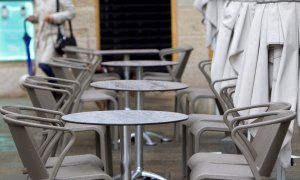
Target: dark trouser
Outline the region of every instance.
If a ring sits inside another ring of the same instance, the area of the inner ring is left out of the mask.
[[[46,64],[42,63],[39,63],[39,66],[45,74],[49,77],[55,77],[55,76],[50,66]]]

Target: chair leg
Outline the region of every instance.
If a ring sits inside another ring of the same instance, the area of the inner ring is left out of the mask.
[[[112,156],[111,138],[111,134],[110,129],[111,128],[107,127],[107,132],[105,133],[107,133],[105,137],[106,137],[106,141],[104,141],[106,145],[105,147],[106,153],[105,153],[107,157],[106,160],[107,170],[106,172],[111,176],[113,176],[113,171]]]
[[[118,148],[118,144],[119,134],[118,127],[117,126],[113,126],[112,128],[113,140],[113,146],[116,151]]]
[[[186,177],[186,173],[187,161],[187,143],[186,130],[186,126],[184,125],[182,125],[182,169],[183,177]]]
[[[190,112],[189,105],[189,101],[187,97],[185,107],[185,114],[192,114]]]
[[[187,162],[189,158],[193,155],[194,143],[194,136],[192,136],[191,132],[187,129],[186,128],[186,133],[187,147],[186,145],[187,149],[186,162],[185,171],[185,175],[187,180],[191,179],[190,178],[190,174],[191,170],[190,169],[187,165]]]
[[[175,111],[179,113],[185,113],[186,115],[186,111],[184,111],[183,106],[182,102],[181,104],[183,98],[188,94],[186,93],[178,93],[180,94],[176,94],[175,99]],[[180,123],[175,123],[174,128],[174,137],[177,143],[178,142],[180,141]]]
[[[194,136],[193,143],[194,141],[194,148],[192,153],[194,154],[200,151],[200,147],[199,149],[200,144],[200,140],[201,133],[199,133],[200,135],[198,135]]]
[[[191,101],[187,100],[188,105],[189,109],[187,110],[189,110],[189,114],[194,114],[195,112],[196,114],[195,109],[196,100],[195,99]]]
[[[190,176],[191,170],[187,165],[186,169],[187,173],[186,171],[186,178],[184,179],[189,180],[190,180]]]
[[[194,146],[194,137],[188,129],[186,131],[187,138],[186,136],[187,144],[187,153],[186,157],[187,161],[193,154]]]
[[[113,175],[112,160],[111,140],[110,132],[110,129],[107,125],[105,128],[105,132],[99,131],[96,130],[96,154],[104,163],[104,171],[111,176]]]
[[[180,123],[174,123],[174,133],[173,137],[174,137],[176,142],[179,142],[180,140]]]
[[[100,136],[96,131],[95,133],[95,140],[96,144],[95,142],[96,150],[96,157],[97,155],[100,159],[101,157],[101,145],[100,147],[101,143]]]
[[[113,129],[113,146],[116,151],[118,148],[118,147],[119,131],[117,126],[114,126]],[[108,108],[109,109],[117,110],[119,106],[118,107],[118,103],[115,99],[111,99],[111,101],[109,101]]]
[[[100,135],[100,133],[98,134],[100,138],[99,139],[98,144],[99,142],[101,151],[100,149],[101,157],[99,157],[103,160],[104,164],[104,171],[111,176],[113,175],[112,160],[111,140],[110,131],[109,127],[106,127],[106,132],[104,134]]]

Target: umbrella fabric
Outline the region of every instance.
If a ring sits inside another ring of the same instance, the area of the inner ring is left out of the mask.
[[[244,54],[243,60],[242,71],[240,71],[238,78],[236,91],[234,99],[235,106],[239,107],[270,102],[279,102],[277,101],[289,102],[292,106],[292,110],[296,110],[298,87],[298,83],[299,39],[298,34],[300,29],[298,13],[300,10],[300,4],[293,2],[279,2],[277,3],[273,3],[257,4],[255,13],[248,40],[248,44]],[[290,164],[291,150],[291,146],[290,142],[292,137],[293,128],[293,124],[292,122],[284,142],[280,155],[280,160],[283,167],[288,167]],[[247,113],[253,113],[253,111]]]
[[[218,36],[216,48],[213,59],[212,64],[211,77],[213,81],[220,79],[228,78],[233,77],[237,77],[240,69],[242,58],[243,53],[247,43],[247,40],[253,17],[254,11],[255,3],[246,3],[229,1],[225,4],[223,12],[223,23],[221,24]],[[218,92],[221,87],[228,83],[221,84],[219,83],[215,85]]]
[[[194,6],[203,14],[203,22],[205,26],[206,34],[206,47],[212,48],[214,51],[215,49],[218,32],[219,27],[222,21],[224,0],[197,0],[194,2]]]

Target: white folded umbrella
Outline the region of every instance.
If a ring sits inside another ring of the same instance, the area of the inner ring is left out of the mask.
[[[216,45],[216,41],[219,27],[222,21],[224,0],[196,0],[194,1],[194,5],[203,15],[203,22],[205,26],[206,34],[206,46],[213,49],[214,50]]]
[[[292,106],[292,110],[296,110],[297,101],[298,99],[297,95],[299,87],[298,79],[299,67],[299,39],[298,34],[300,30],[299,26],[300,22],[299,14],[300,10],[300,2],[279,2],[277,3],[263,3],[257,4],[248,39],[248,43],[243,57],[241,70],[239,74],[235,96],[234,98],[235,106],[239,107],[270,102],[289,102]],[[287,167],[290,165],[291,149],[291,141],[293,129],[293,124],[292,122],[286,137],[280,155],[280,159],[283,167]]]
[[[242,58],[243,53],[245,48],[247,44],[247,40],[253,17],[255,3],[245,3],[239,2],[229,1],[224,5],[223,14],[223,20],[220,26],[216,47],[214,54],[212,65],[211,76],[213,81],[226,78],[237,77],[240,69]],[[220,88],[227,84],[216,84],[216,89],[220,91]]]

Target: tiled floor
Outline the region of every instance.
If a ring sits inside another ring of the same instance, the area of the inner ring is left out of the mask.
[[[144,146],[144,162],[145,170],[154,172],[173,180],[182,180],[181,161],[181,149],[180,142],[174,142],[162,143],[157,139],[153,140],[157,142],[157,146]],[[0,180],[25,179],[23,175],[21,174],[22,166],[8,129],[4,122],[0,119]],[[174,102],[174,93],[150,93],[145,96],[145,109],[172,111]],[[211,151],[230,151],[235,148],[232,146],[221,146],[220,141],[221,137],[224,137],[224,134],[218,133],[207,133],[201,141],[201,150],[206,152]],[[94,133],[83,133],[78,135],[75,145],[71,151],[72,154],[89,153],[95,153],[94,137]],[[165,124],[167,125],[151,126],[146,127],[146,129],[161,133],[171,137],[173,134],[173,124]],[[31,105],[27,98],[21,99],[0,99],[0,105],[15,104]],[[288,171],[287,179],[300,179],[300,165],[298,166],[296,159],[296,166],[289,168]],[[119,161],[120,157],[118,149],[113,151],[114,170],[114,174],[119,174]],[[299,143],[298,132],[296,128],[292,146],[295,154],[299,154],[300,156]],[[84,106],[84,110],[97,110],[97,108],[92,102]],[[134,156],[134,149],[132,152]]]

